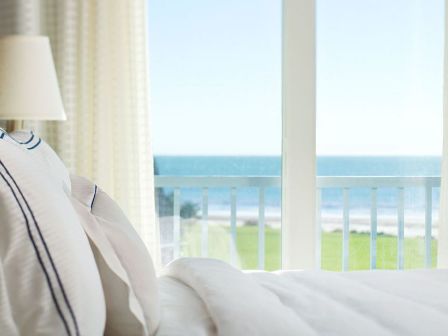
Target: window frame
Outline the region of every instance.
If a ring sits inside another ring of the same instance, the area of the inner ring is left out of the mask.
[[[316,29],[315,0],[283,0],[282,61],[282,269],[315,269],[320,265],[319,240],[316,219],[316,73]]]

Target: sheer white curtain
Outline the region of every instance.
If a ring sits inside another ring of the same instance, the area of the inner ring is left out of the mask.
[[[71,1],[49,0],[2,0],[0,4],[0,34],[34,34],[49,35],[68,120],[64,122],[30,122],[27,126],[34,129],[51,144],[72,171],[93,180],[119,202],[145,241],[155,260],[159,260],[158,232],[155,217],[153,178],[153,162],[149,135],[148,86],[147,13],[146,0],[83,0]]]

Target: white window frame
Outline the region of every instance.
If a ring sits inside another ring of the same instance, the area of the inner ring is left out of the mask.
[[[315,0],[283,0],[282,65],[282,119],[283,127],[282,144],[282,269],[313,269],[318,267],[320,256],[318,245],[319,238],[316,222],[316,57],[315,48],[316,44],[315,31]]]

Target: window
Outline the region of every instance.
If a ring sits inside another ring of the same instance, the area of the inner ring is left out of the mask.
[[[324,177],[321,184],[322,264],[323,269],[414,268],[436,265],[436,241],[431,241],[430,236],[436,237],[439,196],[437,179],[430,178],[440,175],[440,159],[442,143],[442,98],[444,1],[393,1],[317,0],[317,157],[317,174]]]
[[[223,259],[243,268],[278,269],[282,261],[285,268],[307,268],[315,265],[330,270],[430,267],[435,264],[442,136],[442,84],[444,12],[444,1],[399,0],[391,2],[385,0],[297,1],[293,0],[207,1],[169,1],[155,0],[150,2],[150,47],[153,129],[158,207],[165,262],[180,256],[210,256]]]
[[[281,152],[281,1],[263,0],[241,1],[176,1],[152,0],[149,7],[150,28],[151,103],[155,161],[158,207],[164,263],[178,256],[208,256],[223,259],[243,268],[280,269],[281,194],[280,190]]]

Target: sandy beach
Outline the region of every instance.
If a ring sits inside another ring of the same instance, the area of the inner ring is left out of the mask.
[[[423,214],[419,215],[405,215],[404,221],[405,225],[405,236],[410,237],[423,237],[425,234],[425,218]],[[377,224],[377,234],[397,235],[398,229],[398,219],[396,215],[378,215]],[[349,218],[349,227],[351,232],[368,233],[371,231],[371,225],[370,216],[361,214],[352,214]],[[343,227],[343,219],[342,215],[328,214],[323,213],[321,217],[321,224],[322,230],[326,232],[341,231]],[[252,225],[254,226],[258,225],[258,215],[248,213],[238,214],[236,226]],[[208,215],[208,225],[230,226],[230,216],[222,214]],[[265,215],[265,225],[269,227],[281,229],[281,219],[279,214],[274,215]],[[167,233],[172,227],[172,217],[160,218],[161,232]],[[197,224],[201,223],[201,218],[194,219],[181,219],[182,225]],[[432,235],[437,236],[438,217],[432,219]]]

